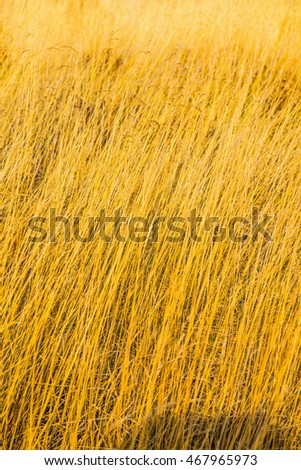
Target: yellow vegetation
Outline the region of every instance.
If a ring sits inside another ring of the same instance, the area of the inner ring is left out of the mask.
[[[3,447],[15,449],[186,448],[238,448],[301,448],[300,388],[301,374],[300,258],[301,8],[299,0],[81,0],[1,0],[1,60],[3,187],[2,195],[4,291],[3,311],[4,337],[4,414]],[[60,216],[81,216],[83,233],[87,216],[97,216],[104,207],[109,215],[119,207],[126,216],[187,216],[194,207],[200,216],[219,216],[224,224],[234,216],[249,217],[253,206],[273,216],[273,243],[260,236],[256,242],[233,243],[229,238],[213,244],[209,233],[198,243],[187,237],[180,243],[168,243],[166,228],[162,227],[157,243],[105,242],[96,237],[89,243],[65,242],[61,230],[56,243],[28,241],[28,223],[32,216],[46,216],[52,206]]]

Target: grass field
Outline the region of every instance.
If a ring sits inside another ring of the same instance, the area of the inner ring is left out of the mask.
[[[301,449],[301,317],[300,313],[301,87],[301,4],[299,0],[125,0],[0,0],[1,14],[2,175],[3,351],[3,448],[8,449],[219,449]],[[175,243],[168,240],[167,226],[160,226],[157,240],[104,241],[97,236],[85,243],[64,238],[64,224],[57,222],[57,241],[29,241],[31,217],[48,217],[51,208],[66,218],[80,217],[82,234],[87,230],[87,216],[96,217],[103,208],[109,216],[119,207],[127,217],[187,217],[194,208],[201,217],[217,216],[225,227],[234,216],[249,218],[253,207],[273,217],[268,225],[273,241],[268,241],[261,235],[253,241],[247,225],[237,225],[237,230],[250,236],[242,242],[234,242],[227,236],[222,242],[212,242],[212,230],[196,242],[190,235]]]

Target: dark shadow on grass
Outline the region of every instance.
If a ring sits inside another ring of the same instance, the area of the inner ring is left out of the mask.
[[[298,448],[298,442],[301,447],[301,436],[297,434],[297,429],[288,428],[283,421],[278,426],[272,425],[271,417],[264,413],[234,417],[224,415],[217,417],[207,418],[197,417],[187,414],[176,416],[171,413],[167,413],[146,418],[137,428],[134,434],[124,443],[123,449],[202,449],[213,450],[224,449],[228,450],[265,449],[283,449]]]

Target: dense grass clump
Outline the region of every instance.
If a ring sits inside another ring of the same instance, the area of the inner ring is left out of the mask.
[[[281,0],[230,1],[226,0],[101,0],[7,0],[2,3],[1,43],[2,151],[3,205],[1,211],[3,231],[4,415],[3,437],[5,449],[53,449],[148,448],[301,449],[300,195],[301,101],[301,3]],[[127,217],[188,216],[194,208],[200,216],[218,216],[225,226],[234,215],[250,219],[253,208],[274,216],[270,226],[273,242],[259,235],[258,240],[212,242],[212,233],[205,233],[200,243],[188,237],[177,243],[170,243],[165,225],[160,228],[157,242],[103,241],[97,236],[88,243],[64,239],[61,223],[56,242],[29,242],[29,220],[34,216],[47,217],[51,208],[64,217],[81,216],[81,233],[87,230],[87,216],[98,216],[103,208],[110,216],[119,207]]]

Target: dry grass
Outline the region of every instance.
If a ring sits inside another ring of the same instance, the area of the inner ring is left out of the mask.
[[[98,1],[2,0],[1,49],[3,186],[4,346],[4,448],[22,449],[167,448],[301,448],[300,351],[301,324],[300,307],[300,195],[301,77],[301,6],[299,0],[215,0],[108,0]],[[105,243],[97,239],[84,245],[77,242],[28,243],[28,220],[35,215],[46,215],[51,206],[64,215],[96,215],[104,206],[109,213],[120,206],[126,215],[185,215],[195,207],[201,215],[218,215],[226,220],[235,215],[249,216],[252,205],[276,216],[272,242],[220,243],[186,241],[176,244],[168,243],[163,229],[157,243]]]

